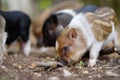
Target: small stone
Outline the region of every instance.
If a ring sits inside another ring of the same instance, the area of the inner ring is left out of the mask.
[[[51,77],[47,80],[61,80],[57,77]]]
[[[3,65],[1,65],[1,68],[3,69],[7,68]]]
[[[89,74],[89,72],[87,71],[83,71],[84,74]]]
[[[106,71],[106,75],[109,76],[118,77],[120,75],[111,71]]]
[[[42,74],[38,73],[34,73],[35,76],[38,77],[42,76]]]
[[[68,77],[72,75],[72,73],[67,70],[64,70],[63,72],[63,76]]]

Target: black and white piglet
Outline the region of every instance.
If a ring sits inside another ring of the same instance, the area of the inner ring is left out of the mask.
[[[79,13],[94,12],[97,8],[97,6],[93,5],[86,5],[81,8],[77,10],[68,9],[62,10],[56,12],[51,14],[46,20],[44,23],[42,31],[43,35],[43,42],[45,47],[55,47],[55,44],[56,40],[60,33],[65,27],[66,26],[67,26],[75,15]],[[42,43],[41,42],[41,39],[38,39],[38,44]]]
[[[3,39],[4,39],[3,43],[4,45],[4,49],[6,52],[5,44],[8,46],[17,39],[20,38],[23,42],[22,46],[23,45],[24,54],[27,56],[29,55],[30,51],[30,45],[31,43],[29,37],[29,33],[31,22],[30,17],[26,14],[20,11],[1,11],[0,9],[0,15],[2,15],[5,19],[6,20],[5,33]]]

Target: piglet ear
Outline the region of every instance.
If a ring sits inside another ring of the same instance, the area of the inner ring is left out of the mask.
[[[49,18],[50,19],[52,23],[58,24],[57,15],[55,14],[51,14]]]
[[[69,39],[76,39],[77,37],[77,33],[76,29],[70,29],[69,33],[68,34]]]

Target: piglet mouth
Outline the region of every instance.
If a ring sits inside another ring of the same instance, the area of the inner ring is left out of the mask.
[[[57,60],[58,62],[58,66],[63,66],[61,67],[66,66],[70,66],[74,64],[74,61],[73,61],[69,59],[67,61],[65,60],[59,59]]]
[[[68,63],[60,59],[56,60],[58,61],[58,66],[62,66],[61,67],[68,65],[66,64]]]

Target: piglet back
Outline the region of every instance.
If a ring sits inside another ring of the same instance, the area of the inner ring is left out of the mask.
[[[115,15],[116,17],[115,11],[111,8],[107,7],[103,7],[98,9],[94,12],[96,13],[93,13],[89,12],[85,14],[88,20],[91,25],[93,33],[96,33],[94,35],[96,39],[96,40],[101,41],[105,40],[109,35],[111,33],[113,29],[113,27],[111,23],[112,21],[115,25],[117,21]]]

